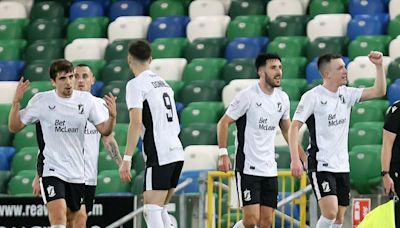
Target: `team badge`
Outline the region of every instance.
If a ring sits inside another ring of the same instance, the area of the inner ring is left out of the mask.
[[[78,113],[80,114],[84,114],[84,106],[82,104],[78,104]]]

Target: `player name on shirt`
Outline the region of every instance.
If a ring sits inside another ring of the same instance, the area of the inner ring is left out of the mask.
[[[160,80],[158,81],[154,81],[150,83],[152,84],[154,88],[167,87],[169,87],[168,84],[165,83],[165,81]]]

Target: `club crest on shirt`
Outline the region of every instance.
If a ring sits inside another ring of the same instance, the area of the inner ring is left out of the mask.
[[[278,112],[282,112],[282,103],[280,102],[277,103],[278,111]]]
[[[80,114],[84,114],[84,108],[83,104],[78,104],[78,113]]]
[[[342,104],[345,104],[346,102],[346,101],[343,95],[341,94],[339,94],[339,98]]]

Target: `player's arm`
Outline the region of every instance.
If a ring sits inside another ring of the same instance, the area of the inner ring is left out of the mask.
[[[96,125],[96,129],[100,132],[101,135],[107,136],[111,134],[114,127],[116,123],[116,117],[117,113],[116,108],[116,97],[114,97],[110,92],[109,94],[104,96],[105,105],[108,110],[109,114],[109,118],[106,121]]]
[[[20,112],[19,114],[20,108],[20,102],[23,97],[24,94],[29,87],[29,80],[24,81],[24,77],[21,77],[20,81],[19,81],[17,86],[16,91],[9,114],[8,128],[11,133],[16,133],[23,129],[26,125],[21,121]]]
[[[382,171],[384,171],[388,172],[390,168],[390,163],[392,154],[392,150],[395,139],[397,135],[397,134],[391,132],[384,129],[383,130],[383,138],[381,156],[381,163]],[[394,183],[392,179],[389,174],[385,174],[383,177],[383,181],[385,190],[387,194],[391,191],[395,192],[394,191]]]
[[[119,167],[122,161],[122,160],[119,149],[118,144],[115,139],[114,136],[110,135],[108,136],[102,136],[102,140],[104,147],[111,158],[115,161],[118,166]]]
[[[280,124],[281,131],[284,138],[289,145],[289,131],[291,123],[292,122],[288,119],[281,119]],[[307,162],[307,156],[304,151],[302,147],[298,141],[298,153],[299,157],[303,163],[304,164],[308,163]]]
[[[129,112],[130,120],[130,122],[128,127],[127,138],[127,143],[126,145],[124,157],[121,165],[119,171],[121,180],[125,182],[131,181],[131,160],[137,144],[142,130],[142,109],[140,108],[131,108]]]
[[[225,172],[229,171],[231,168],[230,160],[228,156],[227,148],[228,132],[229,125],[236,121],[234,120],[227,115],[225,113],[224,115],[219,121],[217,125],[217,135],[219,150],[219,163],[218,161],[219,170]]]
[[[299,153],[300,155],[299,149],[299,147],[300,149],[298,137],[299,139],[299,131],[303,123],[297,120],[293,120],[289,128],[288,136],[288,140],[291,157],[291,165],[292,175],[297,177],[301,176],[303,172],[303,168],[301,163]],[[305,155],[304,152],[303,150],[303,154]]]
[[[375,51],[371,51],[369,55],[368,56],[370,61],[375,65],[376,69],[376,73],[377,75],[373,86],[367,88],[363,90],[360,100],[361,101],[369,100],[375,98],[384,96],[386,93],[386,86],[387,88],[385,74],[383,66],[383,54],[380,52]]]

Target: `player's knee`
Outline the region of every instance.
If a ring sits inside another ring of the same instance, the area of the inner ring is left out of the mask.
[[[268,228],[272,226],[272,224],[273,220],[271,216],[267,216],[269,217],[261,217],[260,222],[260,228]]]
[[[335,220],[337,216],[337,212],[339,211],[333,209],[331,210],[326,211],[321,215],[330,220]]]
[[[337,216],[335,222],[337,224],[343,224],[344,220],[344,216]]]
[[[76,214],[74,224],[74,228],[85,228],[86,226],[87,217],[86,213],[82,213],[80,212]]]
[[[243,223],[246,228],[249,227],[254,227],[259,224],[259,217],[257,215],[253,214],[248,214],[250,215],[245,215],[243,219]]]

